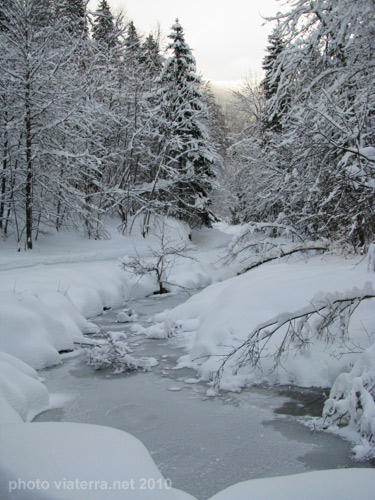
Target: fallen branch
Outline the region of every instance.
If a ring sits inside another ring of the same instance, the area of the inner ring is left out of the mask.
[[[274,256],[262,259],[249,266],[238,274],[242,274],[260,266],[266,263],[295,254],[301,252],[320,251],[324,252],[328,250],[326,246],[311,246],[309,247],[302,247],[293,249],[289,251],[285,252],[281,249],[279,255]]]
[[[242,274],[266,263],[298,253],[306,253],[314,251],[325,252],[328,250],[328,243],[306,241],[304,237],[294,228],[285,224],[275,223],[248,223],[240,234],[234,238],[229,247],[228,252],[224,260],[226,265],[238,258],[240,262],[245,264],[250,260],[254,261],[238,274]]]

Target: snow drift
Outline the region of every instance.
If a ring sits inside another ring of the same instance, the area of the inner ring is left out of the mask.
[[[0,440],[2,452],[0,458],[0,490],[2,500],[65,500],[68,496],[70,500],[103,500],[107,499],[152,500],[195,500],[191,496],[172,488],[170,481],[162,476],[144,445],[136,438],[122,431],[107,427],[86,424],[66,423],[28,423],[0,426]],[[53,461],[51,461],[51,450],[53,450]]]
[[[4,352],[0,352],[0,424],[16,423],[24,421],[30,421],[40,412],[48,408],[49,404],[48,390],[40,380],[36,371],[19,359]]]

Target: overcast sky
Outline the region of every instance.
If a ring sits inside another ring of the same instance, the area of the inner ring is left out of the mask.
[[[163,33],[167,36],[174,21],[177,16],[185,31],[185,39],[192,49],[197,62],[197,68],[204,78],[214,81],[232,81],[239,80],[247,76],[251,70],[253,74],[261,75],[261,66],[265,48],[267,44],[267,37],[270,32],[270,25],[263,26],[264,21],[261,16],[267,16],[274,15],[280,8],[280,4],[275,0],[229,0],[225,1],[215,0],[108,0],[114,14],[122,9],[128,18],[133,20],[135,25],[140,32],[146,33],[154,31],[159,21]],[[94,10],[99,0],[91,0],[90,9]]]

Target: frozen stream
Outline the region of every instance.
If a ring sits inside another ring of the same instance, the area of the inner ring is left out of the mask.
[[[287,387],[279,388],[256,387],[241,393],[226,393],[214,398],[206,398],[207,385],[186,383],[196,375],[188,369],[178,370],[173,369],[179,356],[185,354],[186,336],[163,340],[149,340],[140,335],[129,338],[133,344],[135,356],[154,356],[160,363],[152,372],[114,375],[104,371],[98,372],[86,365],[86,356],[67,356],[62,365],[41,372],[57,407],[38,416],[35,421],[68,421],[107,425],[129,432],[141,440],[151,453],[155,462],[165,477],[170,478],[174,487],[187,491],[201,500],[232,484],[243,480],[339,467],[372,466],[369,464],[359,464],[349,459],[349,445],[340,439],[324,433],[312,433],[296,421],[295,414],[320,412],[320,404],[310,404],[321,396],[321,392],[314,390],[293,390]],[[146,325],[148,317],[186,300],[186,294],[146,298],[127,304],[139,314],[139,322]],[[104,330],[127,331],[127,324],[115,323],[116,311],[108,311],[95,322]]]

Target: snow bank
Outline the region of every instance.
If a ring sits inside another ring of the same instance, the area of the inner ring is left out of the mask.
[[[169,313],[167,321],[198,319],[199,325],[190,355],[181,359],[180,366],[190,366],[198,370],[199,376],[204,380],[210,380],[221,365],[224,355],[243,342],[254,328],[268,319],[289,314],[288,311],[295,311],[310,305],[312,298],[322,291],[329,292],[350,290],[355,286],[362,288],[366,282],[371,281],[374,285],[375,275],[367,271],[366,264],[355,267],[352,262],[334,260],[325,262],[316,257],[311,259],[306,263],[269,264],[224,282],[212,285]],[[283,356],[279,370],[273,370],[273,358],[262,358],[260,368],[255,371],[249,366],[242,367],[234,374],[229,364],[224,369],[220,383],[222,388],[229,390],[237,390],[246,383],[254,381],[265,381],[306,386],[329,387],[343,370],[348,370],[356,355],[352,353],[341,355],[343,351],[348,352],[348,346],[316,339],[307,348],[300,352],[295,351]],[[351,323],[351,332],[356,342],[367,348],[374,339],[375,325],[375,317],[373,313],[373,303],[368,304],[362,303],[354,313]],[[268,343],[269,352],[273,352],[280,341],[282,332]]]
[[[0,282],[0,349],[18,357],[38,370],[59,363],[59,351],[73,349],[74,341],[82,339],[82,333],[95,332],[95,327],[86,319],[102,313],[104,308],[119,308],[128,300],[144,297],[153,293],[159,287],[151,275],[141,277],[126,272],[122,269],[120,259],[125,256],[151,258],[153,253],[161,244],[162,239],[172,245],[188,244],[191,252],[198,253],[199,261],[178,256],[171,266],[169,276],[173,288],[178,290],[182,287],[195,288],[205,286],[224,275],[219,266],[211,263],[218,259],[216,245],[224,244],[226,240],[218,230],[195,232],[193,236],[200,248],[190,241],[191,231],[187,224],[173,219],[153,220],[149,235],[145,238],[141,237],[142,222],[139,218],[134,224],[132,234],[124,236],[117,231],[113,220],[107,229],[112,239],[99,241],[87,240],[73,233],[56,234],[52,238],[42,235],[33,252],[17,253],[4,242],[5,249],[0,258],[1,277]]]
[[[0,293],[0,350],[8,353],[19,358],[36,369],[40,369],[60,363],[58,351],[74,349],[74,342],[84,339],[81,331],[88,327],[88,323],[72,304],[68,297],[53,291],[49,293],[44,292],[40,294],[27,292],[21,293]]]
[[[94,425],[70,423],[33,423],[31,424],[15,424],[0,427],[0,496],[2,500],[65,500],[68,496],[70,500],[114,500],[118,499],[135,500],[195,500],[190,495],[171,488],[170,481],[162,476],[145,447],[138,439],[120,430]],[[51,460],[51,450],[53,450],[53,460]]]
[[[49,401],[47,388],[40,381],[35,370],[17,358],[0,351],[0,424],[16,423],[24,421],[30,421],[40,412],[48,408]]]
[[[209,499],[210,500],[299,500],[351,500],[355,499],[368,500],[374,500],[375,469],[338,469],[336,470],[317,471],[288,476],[252,480],[238,483],[220,492]]]

